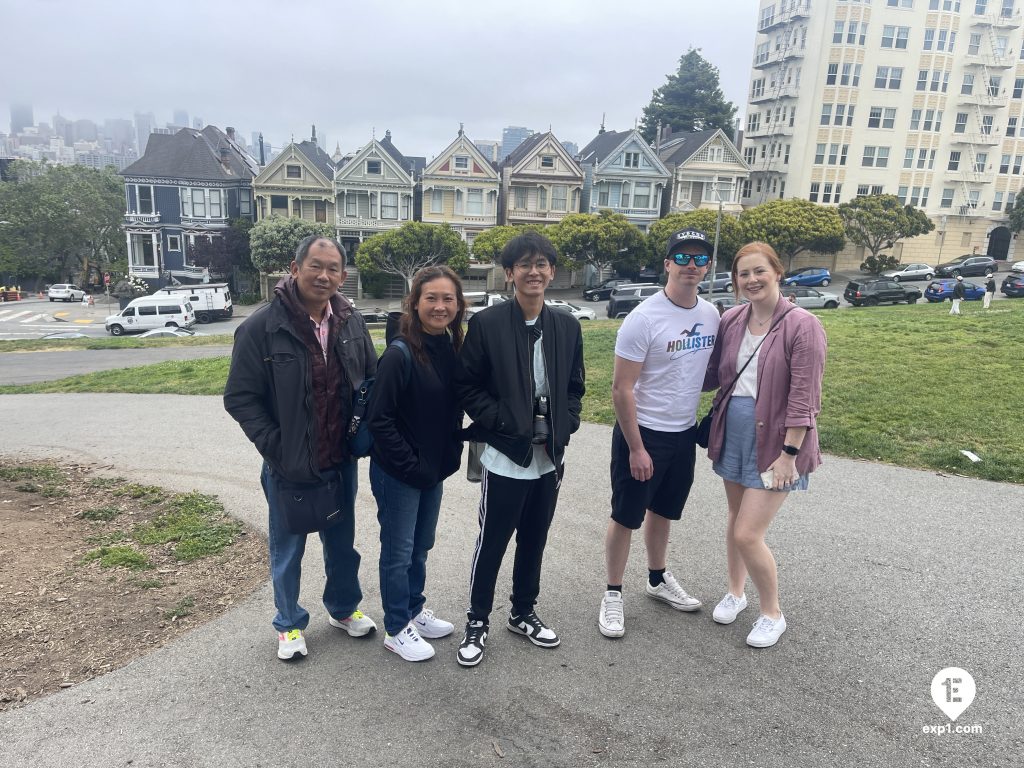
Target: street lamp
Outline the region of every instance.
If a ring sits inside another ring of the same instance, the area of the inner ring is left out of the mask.
[[[713,300],[715,289],[715,280],[717,273],[717,257],[719,244],[721,224],[723,215],[722,185],[720,180],[716,176],[715,187],[715,192],[718,202],[718,208],[716,220],[716,225],[711,264],[709,296],[709,300]],[[731,181],[726,187],[731,190],[734,184]]]
[[[937,267],[942,264],[941,254],[944,243],[948,219],[948,215],[942,215],[940,218],[939,243]]]

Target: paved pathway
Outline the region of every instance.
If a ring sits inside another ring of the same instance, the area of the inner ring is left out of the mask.
[[[1022,752],[1020,629],[1023,488],[833,458],[812,478],[811,491],[789,499],[771,535],[790,629],[776,648],[758,652],[743,644],[754,609],[728,628],[712,623],[709,610],[724,592],[723,491],[703,458],[685,521],[674,528],[669,563],[688,590],[706,600],[703,612],[681,615],[642,596],[643,548],[636,542],[626,581],[627,635],[616,642],[599,636],[595,617],[603,586],[602,541],[608,507],[608,428],[585,424],[569,447],[566,477],[549,544],[539,611],[564,637],[560,649],[541,650],[503,629],[497,609],[484,663],[464,670],[453,661],[458,636],[436,641],[437,658],[417,666],[404,662],[382,648],[381,636],[358,642],[329,627],[317,602],[323,583],[318,544],[310,538],[301,599],[315,616],[308,632],[309,658],[293,666],[276,661],[270,588],[264,588],[223,617],[123,669],[0,716],[0,765],[49,766],[417,765],[422,766],[1017,766]],[[110,395],[0,396],[3,452],[21,457],[50,456],[95,462],[140,481],[219,494],[232,513],[265,532],[265,505],[257,488],[258,456],[215,398]],[[457,476],[448,483],[428,580],[428,605],[457,622],[466,602],[468,559],[475,531],[477,489]],[[934,674],[948,665],[966,668],[977,680],[978,697],[956,724],[982,726],[983,734],[924,734],[923,727],[951,722],[933,704],[929,690]],[[357,512],[366,611],[379,620],[376,523],[364,463]],[[182,413],[192,413],[192,456],[168,455],[166,444],[181,445]],[[497,591],[499,608],[510,584],[505,568]]]

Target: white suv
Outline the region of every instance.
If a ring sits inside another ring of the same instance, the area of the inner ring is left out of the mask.
[[[48,292],[48,297],[50,302],[61,300],[67,302],[78,302],[82,300],[85,294],[85,291],[72,284],[54,284],[49,287]]]

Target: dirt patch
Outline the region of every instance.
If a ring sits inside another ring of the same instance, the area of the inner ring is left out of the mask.
[[[0,605],[0,712],[116,669],[216,617],[267,581],[267,548],[263,537],[227,516],[216,498],[199,494],[178,494],[153,486],[141,486],[120,478],[100,477],[92,466],[10,462],[0,458]]]

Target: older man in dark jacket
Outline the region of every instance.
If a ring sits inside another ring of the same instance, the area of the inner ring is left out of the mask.
[[[345,437],[351,414],[352,393],[362,380],[376,372],[376,352],[362,318],[338,291],[346,278],[344,248],[334,239],[310,235],[299,244],[289,275],[275,286],[273,300],[246,319],[236,331],[231,366],[224,394],[225,407],[264,458],[261,481],[269,508],[269,552],[276,613],[273,623],[278,632],[278,657],[284,660],[308,654],[303,634],[310,614],[298,604],[301,566],[307,535],[301,517],[323,518],[319,525],[327,579],[323,600],[331,624],[353,636],[363,636],[376,629],[374,622],[357,610],[362,597],[358,576],[360,557],[354,546],[354,503],[357,485],[356,460],[348,454]]]

